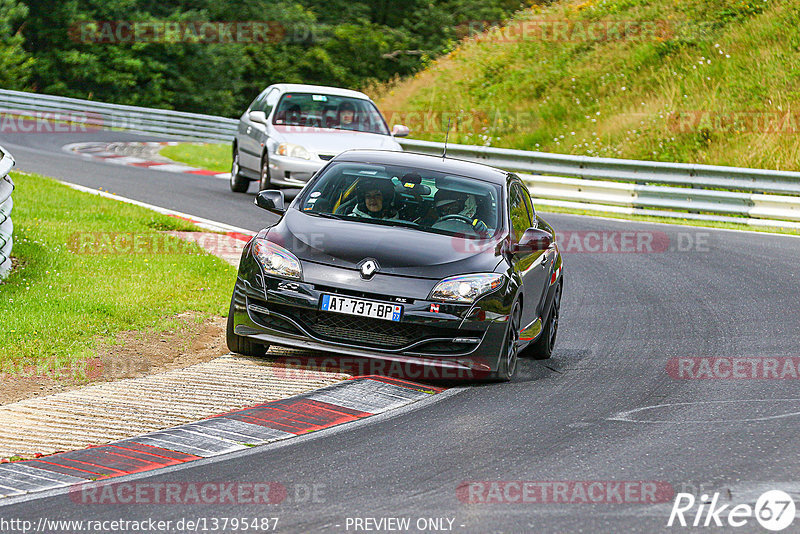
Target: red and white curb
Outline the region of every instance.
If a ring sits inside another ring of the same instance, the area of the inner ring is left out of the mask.
[[[218,456],[298,436],[366,418],[412,404],[442,392],[446,389],[385,377],[369,376],[355,378],[307,393],[238,410],[199,421],[140,436],[82,450],[60,453],[31,460],[0,464],[0,499],[13,497],[127,475]]]
[[[157,156],[158,150],[165,146],[176,146],[178,142],[133,142],[127,143],[117,142],[113,143],[103,142],[84,142],[65,145],[62,149],[67,152],[73,153],[85,158],[116,164],[150,169],[164,172],[188,174],[224,179],[230,179],[230,173],[223,173],[190,166],[170,160],[162,156]],[[138,155],[129,155],[134,152]]]

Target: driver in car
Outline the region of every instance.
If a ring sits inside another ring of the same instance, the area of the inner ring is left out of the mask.
[[[338,108],[338,127],[347,130],[356,130],[357,128],[355,106],[349,102],[342,102]]]
[[[433,225],[445,220],[461,219],[465,224],[469,224],[476,233],[481,235],[490,233],[487,226],[482,220],[475,217],[477,210],[477,203],[474,195],[443,189],[438,189],[434,197],[434,208],[437,218]]]

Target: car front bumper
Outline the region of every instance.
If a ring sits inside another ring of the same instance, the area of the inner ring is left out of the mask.
[[[234,292],[234,333],[263,343],[330,352],[349,356],[390,362],[407,377],[412,378],[418,366],[438,368],[430,377],[479,379],[496,370],[504,343],[511,298],[505,298],[502,289],[485,296],[472,305],[439,303],[427,300],[427,295],[436,281],[398,278],[390,296],[363,290],[358,273],[326,266],[326,278],[308,280],[313,271],[304,273],[305,282],[291,281],[265,276],[259,271],[244,269],[245,276],[238,278]],[[319,310],[322,294],[333,294],[403,305],[404,311],[400,322],[367,318]],[[388,287],[382,284],[368,287]]]
[[[310,180],[314,173],[324,166],[327,162],[317,159],[307,160],[271,154],[269,158],[270,178],[273,185],[301,187]]]

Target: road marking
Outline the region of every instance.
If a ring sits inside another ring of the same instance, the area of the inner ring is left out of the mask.
[[[633,416],[644,411],[665,408],[688,406],[723,404],[776,403],[783,403],[787,402],[800,403],[800,398],[794,399],[752,399],[709,401],[699,401],[679,403],[670,403],[641,407],[626,411],[619,412],[607,420],[637,423],[659,423],[674,424],[697,423],[725,423],[758,422],[800,416],[800,411],[776,415],[748,418],[724,419],[702,419],[658,420],[635,419]]]

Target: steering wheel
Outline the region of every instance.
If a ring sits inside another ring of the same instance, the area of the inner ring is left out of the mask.
[[[437,220],[434,224],[438,224],[438,223],[450,220],[456,220],[464,223],[472,227],[473,221],[472,219],[463,215],[459,214],[451,214],[442,217]]]

